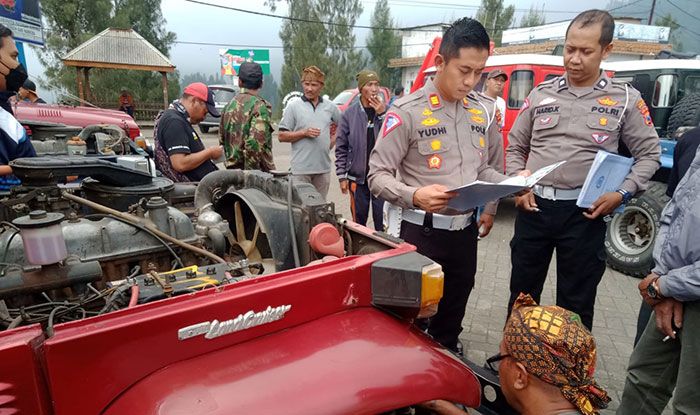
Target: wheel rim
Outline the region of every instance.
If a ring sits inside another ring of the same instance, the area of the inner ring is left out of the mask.
[[[635,206],[629,206],[621,214],[614,216],[611,222],[611,238],[615,246],[623,253],[630,256],[639,255],[649,248],[654,239],[656,231],[656,224],[654,220],[646,211]]]

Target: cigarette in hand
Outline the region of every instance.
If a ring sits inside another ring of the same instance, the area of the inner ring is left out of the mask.
[[[665,336],[662,340],[662,342],[666,342],[672,338],[670,337],[672,336],[669,335]],[[676,331],[673,331],[673,335],[675,336],[676,335]]]

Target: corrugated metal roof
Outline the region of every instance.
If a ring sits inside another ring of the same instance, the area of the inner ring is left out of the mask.
[[[108,28],[66,54],[62,59],[69,66],[83,66],[78,64],[84,62],[88,67],[90,63],[101,64],[105,67],[114,67],[127,66],[160,68],[164,71],[172,71],[175,67],[167,57],[135,31],[131,29]]]

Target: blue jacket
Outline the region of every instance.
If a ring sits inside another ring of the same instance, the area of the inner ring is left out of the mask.
[[[360,184],[365,184],[368,172],[368,163],[367,134],[368,120],[367,115],[362,107],[360,100],[351,106],[343,113],[337,130],[336,143],[336,173],[339,180],[348,179],[356,182]],[[374,127],[375,140],[377,140],[379,132],[382,126],[383,116],[375,116],[373,121]]]

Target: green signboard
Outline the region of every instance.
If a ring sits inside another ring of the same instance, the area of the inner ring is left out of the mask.
[[[269,49],[220,49],[221,74],[233,76],[237,75],[241,63],[248,61],[252,61],[260,64],[262,68],[263,74],[270,74],[270,68]]]

